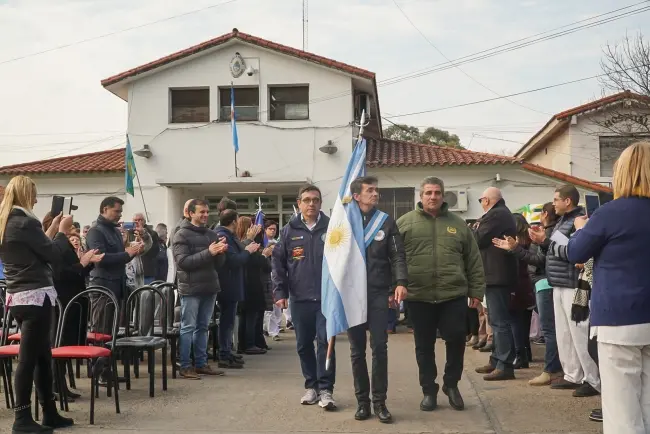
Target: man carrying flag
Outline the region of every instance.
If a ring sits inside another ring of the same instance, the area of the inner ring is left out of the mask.
[[[332,395],[335,381],[335,365],[334,354],[331,355],[331,365],[326,369],[326,359],[328,347],[325,315],[321,311],[321,278],[325,240],[329,219],[321,210],[322,200],[320,189],[314,185],[306,185],[300,189],[297,200],[300,213],[294,216],[282,230],[280,240],[272,252],[272,275],[276,305],[281,308],[287,309],[290,300],[292,319],[296,334],[297,350],[305,383],[305,392],[300,401],[302,405],[312,405],[317,403],[326,410],[334,410],[336,405]],[[314,349],[314,340],[318,341],[316,351]]]
[[[379,199],[378,182],[376,177],[366,176],[355,179],[349,187],[353,199],[359,206],[363,221],[367,279],[367,322],[350,328],[347,333],[350,342],[352,367],[356,397],[358,402],[358,408],[355,416],[355,420],[366,420],[371,416],[370,405],[370,383],[366,358],[366,332],[370,331],[370,341],[372,352],[372,400],[375,414],[382,423],[391,423],[392,417],[385,404],[388,384],[387,357],[387,331],[389,304],[398,304],[406,298],[408,277],[405,253],[399,231],[394,220],[385,213],[375,209]]]

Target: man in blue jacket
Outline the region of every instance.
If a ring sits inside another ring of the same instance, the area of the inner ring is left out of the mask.
[[[328,344],[325,318],[321,311],[321,282],[324,247],[329,218],[321,212],[322,198],[320,189],[313,185],[306,185],[300,189],[298,196],[298,204],[300,211],[282,230],[280,241],[274,249],[272,259],[274,295],[277,306],[286,309],[290,299],[293,324],[295,328],[298,353],[305,382],[305,392],[300,401],[302,405],[312,405],[317,403],[326,410],[334,410],[336,405],[332,395],[335,381],[335,355],[332,351],[330,369],[326,370],[326,360]],[[317,340],[317,350],[314,349],[314,340]]]

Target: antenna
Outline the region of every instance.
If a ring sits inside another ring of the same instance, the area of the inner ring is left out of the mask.
[[[308,46],[308,0],[303,0],[302,3],[303,7],[302,14],[302,18],[303,44],[303,51],[306,51]]]

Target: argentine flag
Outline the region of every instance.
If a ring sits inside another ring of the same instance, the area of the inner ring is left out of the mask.
[[[322,312],[326,319],[328,340],[351,327],[365,323],[367,319],[367,284],[363,220],[357,202],[352,199],[350,184],[357,178],[365,175],[366,147],[366,140],[362,137],[356,144],[343,179],[332,213],[326,235],[322,275]]]

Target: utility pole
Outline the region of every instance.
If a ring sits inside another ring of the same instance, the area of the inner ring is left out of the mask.
[[[308,0],[304,0],[302,1],[303,9],[302,20],[303,42],[303,51],[307,51],[308,45]]]

